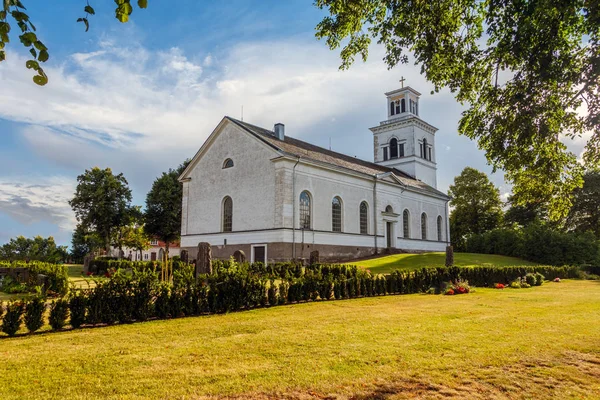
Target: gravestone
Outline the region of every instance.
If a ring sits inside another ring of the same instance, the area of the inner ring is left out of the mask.
[[[247,262],[246,261],[246,257],[245,253],[241,250],[236,250],[233,255],[234,260],[239,264]]]
[[[92,255],[88,255],[84,257],[84,274],[87,274],[90,270],[90,265],[92,260],[93,262],[94,256]]]
[[[42,274],[38,274],[37,279],[37,285],[41,287],[42,289],[42,294],[45,296],[50,285],[50,282],[48,276]]]
[[[445,265],[446,267],[450,267],[454,265],[454,259],[453,246],[447,246],[446,249],[446,256]]]
[[[311,266],[314,265],[319,264],[320,260],[319,251],[317,250],[310,252],[310,259],[309,261]]]
[[[212,274],[212,270],[211,259],[212,258],[211,251],[211,244],[204,242],[200,242],[198,245],[198,254],[196,260],[196,278],[200,274]]]
[[[187,250],[182,250],[181,253],[181,259],[184,263],[188,263],[189,259],[189,254]]]

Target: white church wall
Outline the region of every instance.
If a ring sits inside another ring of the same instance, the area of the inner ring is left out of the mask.
[[[222,203],[225,196],[231,196],[233,203],[233,230],[238,231],[274,228],[275,190],[275,173],[274,166],[270,159],[275,153],[262,143],[243,131],[232,123],[227,123],[191,172],[191,180],[184,187],[184,192],[187,196],[183,203],[184,208],[182,233],[188,235],[220,232],[222,228]],[[230,157],[234,163],[234,167],[223,169],[223,162]]]

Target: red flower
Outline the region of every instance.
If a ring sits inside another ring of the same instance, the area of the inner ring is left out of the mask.
[[[495,286],[496,289],[504,289],[505,287],[505,285],[500,283],[497,283]]]
[[[447,295],[454,295],[454,291],[453,289],[449,289],[444,293]]]
[[[90,272],[89,270],[87,273],[87,276],[91,276],[92,274],[91,270]]]

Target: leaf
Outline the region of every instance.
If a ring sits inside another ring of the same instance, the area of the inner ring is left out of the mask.
[[[23,44],[24,46],[28,47],[32,45],[36,40],[37,42],[37,37],[35,33],[31,32],[27,32],[19,36],[20,40]]]
[[[39,63],[37,61],[33,60],[28,60],[26,63],[27,70],[28,69],[32,69],[36,70],[36,71],[40,69]]]
[[[47,50],[41,50],[39,54],[38,60],[42,62],[46,62],[49,58],[49,54]]]
[[[90,5],[86,5],[88,6],[85,6],[84,11],[89,14],[91,15],[95,15],[95,11]]]
[[[89,30],[89,22],[87,18],[80,18],[76,21],[79,22],[83,22],[85,24],[86,28],[85,32],[88,32]]]
[[[1,50],[0,53],[0,62],[5,60],[6,59],[5,56],[5,51]]]
[[[31,47],[30,52],[34,58],[37,58],[37,53],[35,49],[33,47],[32,49]]]
[[[0,33],[9,33],[10,31],[10,24],[6,22],[0,22]]]
[[[148,2],[148,0],[138,0],[138,6],[143,9],[147,8]]]
[[[48,83],[48,79],[46,75],[37,75],[33,77],[34,84],[35,83],[40,86],[43,86],[47,84]]]
[[[132,5],[128,2],[123,2],[117,7],[116,12],[116,17],[120,22],[124,23],[128,22],[129,18],[133,10]]]
[[[40,41],[39,40],[35,42],[34,41],[34,45],[38,50],[42,51],[43,50],[48,50],[46,46]]]
[[[26,32],[28,29],[27,25],[26,23],[22,21],[18,21],[17,23],[20,28],[22,32]]]
[[[4,48],[5,47],[5,43],[1,41],[0,42],[0,50]]]
[[[36,28],[31,21],[28,21],[28,22],[30,26],[33,31],[36,31]]]
[[[1,12],[0,10],[0,20],[5,20],[6,18],[6,11],[2,10]]]

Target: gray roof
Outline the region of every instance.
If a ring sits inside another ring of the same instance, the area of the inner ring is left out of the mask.
[[[446,194],[409,175],[404,172],[397,169],[384,166],[332,151],[291,137],[286,135],[283,140],[278,139],[273,131],[250,124],[227,116],[226,118],[277,150],[288,155],[299,157],[344,168],[361,173],[371,175],[380,174],[388,172],[392,172],[402,184],[415,189],[428,192],[446,197]]]

